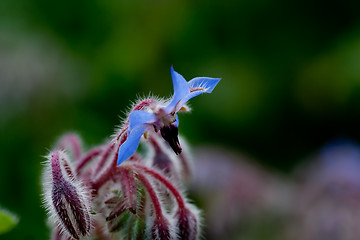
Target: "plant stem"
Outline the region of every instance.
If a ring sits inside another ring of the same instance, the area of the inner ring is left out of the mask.
[[[130,167],[134,167],[142,170],[148,174],[152,176],[159,181],[165,185],[170,191],[174,196],[178,204],[179,208],[185,208],[185,204],[184,200],[182,196],[175,186],[165,177],[156,171],[152,169],[142,165],[136,163],[132,163],[127,165]]]
[[[97,146],[99,147],[95,147],[89,151],[79,160],[77,165],[76,168],[76,172],[78,176],[80,172],[85,165],[95,157],[102,153],[104,149],[104,147],[102,146]]]
[[[142,173],[136,172],[137,178],[140,180],[147,191],[150,197],[154,207],[155,213],[158,219],[161,218],[163,218],[162,209],[160,203],[160,202],[154,189],[151,184],[148,180]]]

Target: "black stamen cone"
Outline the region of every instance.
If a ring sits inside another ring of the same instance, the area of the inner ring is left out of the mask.
[[[180,146],[180,144],[178,138],[178,130],[177,126],[171,124],[169,125],[164,127],[160,129],[162,137],[167,141],[173,150],[177,155],[181,153],[182,149]]]

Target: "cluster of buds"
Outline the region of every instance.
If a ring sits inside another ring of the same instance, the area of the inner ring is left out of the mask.
[[[185,183],[190,178],[192,166],[190,158],[185,149],[181,148],[178,136],[178,112],[190,110],[185,104],[189,99],[202,93],[210,93],[214,88],[220,79],[201,77],[195,78],[188,82],[179,74],[171,68],[171,72],[174,86],[174,95],[172,99],[165,101],[154,99],[144,99],[135,104],[123,124],[108,142],[84,152],[79,137],[73,134],[64,135],[59,141],[55,149],[48,155],[43,175],[44,197],[44,202],[49,214],[49,222],[53,230],[52,239],[66,240],[73,239],[156,239],[160,240],[181,239],[198,240],[200,223],[199,210],[188,201],[184,193]],[[135,152],[142,138],[148,151],[141,155]]]

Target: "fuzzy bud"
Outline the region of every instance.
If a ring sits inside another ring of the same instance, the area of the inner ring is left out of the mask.
[[[168,147],[165,147],[159,140],[161,139],[155,134],[151,134],[149,138],[149,142],[154,151],[152,165],[163,171],[167,176],[177,177],[178,173],[175,165],[172,159],[171,158],[173,154],[170,151]]]
[[[198,239],[199,231],[199,212],[195,207],[191,205],[190,208],[179,208],[175,214],[176,224],[177,229],[178,227],[178,235],[182,237],[180,238],[183,240],[194,240]]]
[[[70,236],[73,238],[78,239],[83,236],[86,236],[90,231],[90,215],[88,195],[86,190],[79,181],[75,179],[65,153],[60,151],[55,151],[49,155],[47,165],[44,172],[44,202],[50,215],[54,223],[66,232]]]
[[[106,219],[106,221],[110,221],[121,215],[127,210],[125,200],[124,202],[124,198],[119,198],[121,199],[117,199],[117,203]],[[109,201],[105,202],[106,203]]]
[[[154,222],[151,228],[151,235],[152,239],[157,240],[168,240],[173,239],[174,232],[168,220],[164,217],[157,217],[154,221]]]

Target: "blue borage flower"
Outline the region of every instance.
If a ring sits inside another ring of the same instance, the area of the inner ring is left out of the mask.
[[[170,145],[176,154],[180,154],[182,150],[179,143],[178,136],[178,128],[179,122],[177,114],[188,100],[203,93],[211,93],[221,78],[197,77],[187,82],[183,76],[178,73],[171,66],[171,74],[173,83],[174,91],[173,97],[167,105],[156,107],[152,109],[140,110],[133,111],[129,116],[129,121],[128,138],[120,147],[117,162],[118,165],[132,156],[135,152],[139,144],[142,135],[149,130],[153,128],[156,132],[160,130],[162,136]]]

